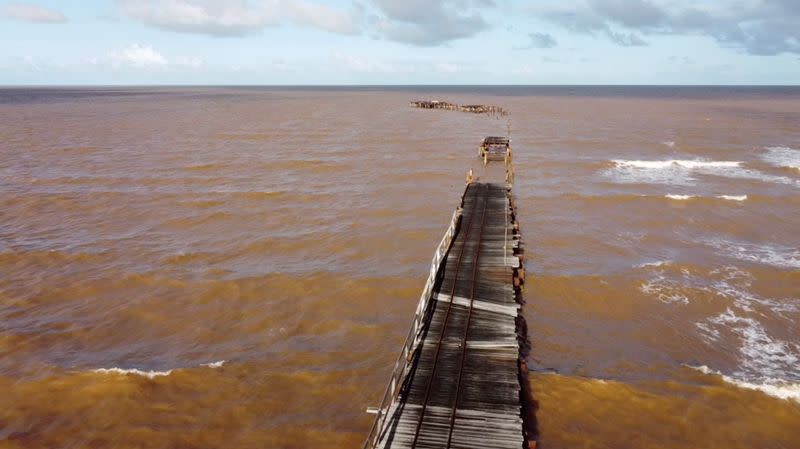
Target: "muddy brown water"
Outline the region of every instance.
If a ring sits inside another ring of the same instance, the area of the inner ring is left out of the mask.
[[[532,344],[530,363],[543,448],[800,448],[800,92],[797,88],[196,88],[0,89],[0,446],[12,448],[360,447],[372,421],[363,409],[377,404],[410,321],[434,250],[462,193],[464,177],[483,135],[506,133],[506,119],[407,107],[412,98],[437,97],[457,102],[497,104],[509,109],[516,166],[515,195],[527,253],[526,315]]]

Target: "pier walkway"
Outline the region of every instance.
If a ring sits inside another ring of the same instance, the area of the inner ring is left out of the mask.
[[[429,278],[419,303],[416,315],[380,407],[369,411],[378,415],[364,448],[440,449],[445,448],[511,448],[534,447],[536,443],[526,430],[524,401],[527,396],[527,371],[521,356],[521,346],[526,340],[524,322],[520,316],[521,301],[519,294],[524,275],[521,262],[522,252],[510,184],[474,182],[467,185],[461,203],[434,257]]]

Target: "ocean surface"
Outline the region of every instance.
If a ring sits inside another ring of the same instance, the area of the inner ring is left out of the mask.
[[[525,314],[532,346],[529,362],[543,448],[800,448],[800,88],[610,87],[459,87],[271,88],[0,88],[0,448],[360,448],[372,421],[365,408],[377,405],[411,320],[435,248],[463,191],[464,177],[485,134],[505,134],[510,121],[516,168],[515,194],[526,251]],[[507,119],[409,108],[408,100],[434,97],[461,103],[493,103],[511,111]]]

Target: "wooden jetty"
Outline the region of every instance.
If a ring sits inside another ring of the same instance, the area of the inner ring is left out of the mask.
[[[524,357],[527,350],[527,330],[521,314],[521,289],[524,281],[523,252],[510,184],[503,182],[470,182],[433,259],[428,279],[420,299],[412,325],[397,361],[380,406],[367,411],[378,415],[363,448],[368,449],[533,448],[536,444],[536,428]]]

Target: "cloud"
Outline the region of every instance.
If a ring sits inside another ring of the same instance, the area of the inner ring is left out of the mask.
[[[113,67],[117,68],[121,67],[144,68],[162,68],[167,66],[169,62],[166,58],[156,51],[151,46],[136,44],[132,44],[122,50],[109,53],[108,60]]]
[[[255,33],[269,26],[276,26],[286,22],[302,26],[307,26],[341,34],[356,34],[361,32],[363,8],[355,6],[349,10],[343,10],[305,0],[263,0],[251,2],[239,0],[118,0],[123,12],[130,18],[161,29],[178,32],[204,34],[219,37],[236,37]]]
[[[191,69],[199,69],[203,67],[205,63],[201,58],[195,57],[186,57],[177,59],[174,63],[170,64],[175,67]]]
[[[112,68],[116,70],[121,69],[154,70],[181,69],[197,70],[205,66],[205,61],[196,57],[182,57],[171,60],[166,57],[149,45],[134,43],[122,49],[110,51],[105,56],[85,59],[82,63],[95,66],[104,66]]]
[[[687,56],[677,56],[673,55],[668,58],[669,61],[675,63],[681,63],[685,65],[691,65],[695,64],[695,61],[691,58]]]
[[[486,10],[495,7],[494,0],[366,0],[364,4],[355,1],[348,7],[335,7],[315,0],[117,0],[122,12],[129,18],[162,29],[177,32],[204,34],[219,37],[238,37],[256,33],[268,27],[289,24],[313,28],[344,35],[358,35],[366,32],[374,37],[419,46],[434,46],[454,40],[471,37],[489,28],[489,24],[484,17]]]
[[[336,53],[333,58],[335,63],[340,67],[352,72],[367,73],[393,73],[398,71],[398,69],[395,65],[389,64],[371,59],[365,59],[350,55],[345,55],[340,53]]]
[[[331,61],[341,70],[354,73],[367,74],[401,75],[414,73],[427,75],[444,76],[474,72],[475,68],[470,61],[445,61],[421,59],[416,58],[400,60],[377,60],[373,58],[364,58],[336,52]]]
[[[550,48],[557,46],[557,42],[555,38],[551,35],[546,33],[538,33],[534,32],[529,34],[529,43],[523,46],[519,47],[513,47],[516,49],[521,50],[539,48],[543,49]]]
[[[447,74],[453,74],[458,73],[463,71],[463,67],[459,64],[444,62],[436,62],[432,68],[436,72]]]
[[[434,46],[454,40],[471,37],[489,28],[489,24],[482,15],[483,10],[495,4],[489,0],[372,0],[378,11],[378,15],[374,16],[372,22],[373,30],[377,37],[389,40],[420,46]]]
[[[290,21],[296,24],[308,26],[339,34],[352,35],[360,33],[364,12],[363,8],[359,5],[354,6],[351,10],[341,10],[324,5],[298,0],[283,0],[276,3],[281,7],[283,16]]]
[[[147,0],[121,0],[120,3],[123,11],[128,17],[165,30],[180,32],[206,34],[216,36],[240,36],[255,32],[270,24],[274,24],[276,20],[274,12],[264,6],[253,6],[243,1],[234,1],[214,0],[208,1],[186,0],[165,0],[161,1]]]
[[[62,23],[67,22],[66,16],[60,11],[53,9],[46,8],[30,4],[20,3],[12,3],[3,7],[1,15],[11,19],[39,23]]]
[[[635,28],[656,25],[663,21],[666,17],[666,13],[648,0],[591,0],[589,3],[593,10],[602,17],[606,17],[615,22],[624,26]]]
[[[711,37],[724,47],[736,48],[754,55],[774,55],[784,53],[800,54],[800,3],[796,0],[733,0],[709,2],[698,2],[691,0],[584,0],[575,7],[550,9],[538,7],[533,10],[535,15],[572,31],[596,35],[603,34],[618,45],[635,46],[648,44],[640,35],[699,35]]]
[[[633,33],[628,33],[616,32],[609,29],[605,31],[611,41],[618,45],[626,47],[645,46],[649,44],[637,35]]]
[[[282,72],[294,72],[300,70],[299,66],[294,65],[283,60],[274,60],[269,66],[274,70]]]
[[[523,65],[525,66],[515,67],[511,69],[511,73],[514,75],[531,75],[536,73],[537,71],[532,66],[528,65]]]
[[[17,56],[8,58],[9,65],[8,69],[12,68],[30,72],[44,72],[51,68],[52,64],[48,61],[29,55],[24,56]]]

